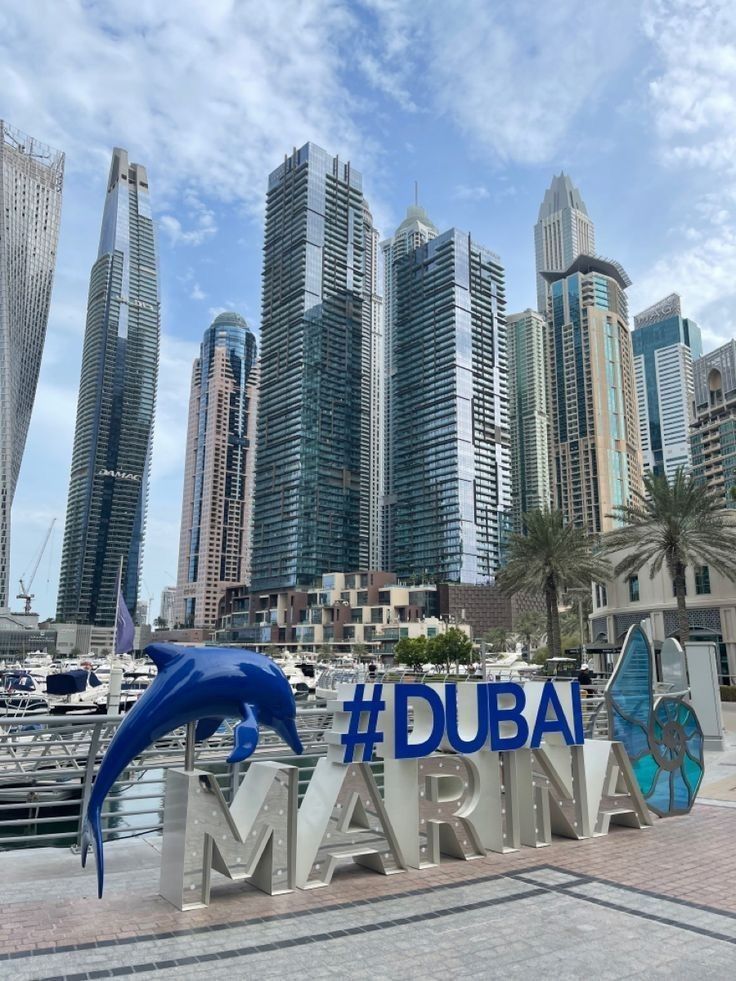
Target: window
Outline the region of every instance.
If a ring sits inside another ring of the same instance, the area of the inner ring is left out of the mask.
[[[606,586],[599,584],[595,584],[595,589],[596,607],[602,607],[607,605],[607,595]]]
[[[711,590],[709,570],[709,566],[695,566],[695,580],[696,594],[701,595],[710,594]]]
[[[636,602],[640,600],[639,579],[638,575],[634,575],[628,578],[629,594],[629,598],[631,602]]]

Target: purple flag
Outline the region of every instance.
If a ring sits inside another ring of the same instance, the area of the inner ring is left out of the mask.
[[[135,630],[133,621],[125,603],[120,587],[118,593],[115,642],[115,655],[129,653],[133,649],[134,643],[134,636]]]

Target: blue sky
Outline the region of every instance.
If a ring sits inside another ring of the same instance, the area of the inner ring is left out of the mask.
[[[509,313],[535,303],[533,228],[541,198],[554,172],[570,171],[595,222],[597,250],[622,262],[634,282],[629,294],[632,314],[672,291],[682,293],[684,312],[702,324],[706,351],[736,334],[736,5],[728,0],[653,0],[608,2],[440,0],[353,0],[170,0],[124,5],[88,0],[34,0],[0,7],[0,118],[66,152],[66,177],[58,263],[41,378],[13,514],[12,582],[28,567],[53,515],[58,526],[34,584],[40,614],[54,613],[90,269],[96,254],[111,148],[119,144],[148,169],[159,240],[162,299],[161,372],[141,597],[158,596],[176,574],[186,414],[192,358],[213,315],[225,308],[240,311],[257,331],[259,322],[262,219],[267,175],[291,148],[312,139],[359,169],[381,235],[388,235],[400,220],[418,179],[421,202],[441,229],[457,225],[500,254],[506,268]]]

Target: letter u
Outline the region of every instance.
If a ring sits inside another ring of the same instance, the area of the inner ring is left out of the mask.
[[[487,685],[481,683],[471,684],[466,682],[459,686],[455,683],[448,683],[445,687],[446,719],[446,734],[451,747],[460,754],[469,754],[479,751],[487,741],[489,732],[489,713]],[[472,711],[471,704],[474,694],[477,708],[476,715],[477,721],[475,735],[471,736],[472,726]]]

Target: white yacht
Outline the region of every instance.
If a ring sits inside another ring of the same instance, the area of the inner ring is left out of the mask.
[[[290,684],[296,700],[302,701],[314,695],[316,689],[315,664],[309,660],[297,658],[292,652],[285,651],[280,655],[273,657],[274,662],[281,668]]]

